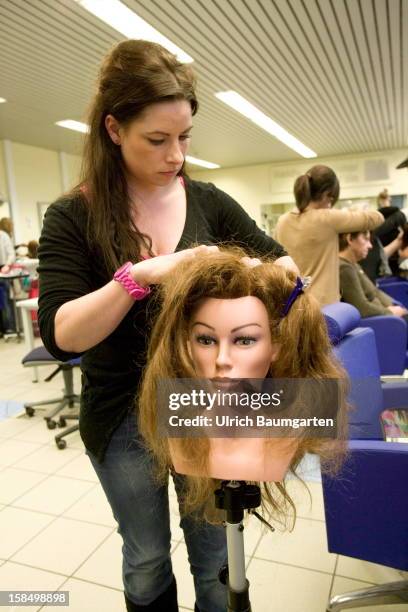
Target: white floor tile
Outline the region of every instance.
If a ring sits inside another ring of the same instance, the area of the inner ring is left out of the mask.
[[[1,387],[3,391],[3,389],[6,391],[11,388],[15,388],[16,386],[21,385],[27,386],[32,384],[33,371],[26,368],[17,366],[14,370],[9,371],[6,378],[7,386],[3,387],[3,384]]]
[[[375,584],[380,584],[386,582],[396,581],[400,579],[400,574],[398,570],[365,561],[339,555],[336,571],[336,575],[357,580],[368,582]]]
[[[96,549],[109,534],[112,530],[107,527],[62,518],[58,518],[13,557],[14,561],[61,573],[70,576]]]
[[[7,562],[0,567],[0,590],[24,590],[47,591],[57,590],[67,579],[63,576],[55,574],[34,568],[21,565],[11,562]],[[27,612],[27,610],[33,612],[41,609],[42,606],[10,606],[2,608],[2,612]],[[48,610],[48,606],[44,609]]]
[[[63,450],[58,449],[54,443],[53,445],[37,446],[37,450],[28,457],[22,459],[16,463],[13,467],[41,472],[49,474],[52,474],[59,470],[65,465],[74,459],[80,454],[80,450],[76,449],[67,448]],[[30,443],[24,442],[16,442],[16,444],[27,445]]]
[[[244,545],[245,555],[250,557],[255,553],[256,555],[256,550],[262,539],[269,531],[255,516],[250,516],[245,519],[243,537],[244,535]]]
[[[369,583],[336,576],[333,583],[331,597],[338,595],[372,587]],[[372,610],[372,612],[403,612],[404,608],[401,604],[389,604],[387,605],[374,605],[368,608],[348,608],[357,612],[361,610]]]
[[[174,483],[172,478],[169,478],[169,484],[168,489],[169,497],[177,498],[176,492],[174,487]]]
[[[179,510],[178,505],[177,498],[171,496],[169,497],[170,515],[170,519],[171,537],[173,541],[178,541],[184,538],[184,534],[182,529],[179,524],[180,520]]]
[[[53,475],[48,477],[31,490],[17,500],[14,504],[14,506],[40,512],[49,513],[55,515],[59,515],[66,511],[71,506],[91,489],[94,485],[88,482]]]
[[[98,478],[87,455],[85,453],[81,453],[74,459],[65,465],[57,471],[57,475],[84,480],[96,483],[99,482]],[[71,448],[71,440],[72,436],[68,436],[69,447]],[[65,448],[63,452],[67,451]]]
[[[102,544],[84,563],[75,573],[74,577],[104,585],[112,588],[123,589],[122,574],[122,538],[117,532],[113,532]]]
[[[21,417],[15,418],[12,417],[0,422],[0,436],[5,438],[12,437],[32,427],[36,424],[36,419],[27,417],[26,415]]]
[[[188,608],[194,608],[195,596],[194,584],[189,565],[186,545],[184,543],[180,543],[175,550],[172,556],[173,571],[177,581],[178,599],[179,604]]]
[[[35,486],[47,477],[43,474],[25,470],[21,470],[13,468],[4,468],[0,473],[0,502],[4,504],[10,504]]]
[[[116,527],[117,524],[113,516],[112,511],[101,486],[92,484],[92,488],[64,513],[64,517],[85,521],[110,527]],[[86,482],[84,481],[77,481],[73,480],[73,482]],[[88,485],[91,483],[86,483]]]
[[[295,479],[292,479],[287,481],[287,490],[292,499],[295,504],[297,517],[325,521],[323,496],[321,483],[317,482],[307,482],[303,483]]]
[[[27,462],[30,463],[30,458],[33,453],[42,447],[38,444],[27,442],[17,441],[11,438],[7,439],[2,439],[0,442],[0,465],[9,466],[18,462],[27,456]]]
[[[125,602],[123,592],[71,578],[61,587],[62,591],[69,590],[69,608],[53,607],[52,606],[44,608],[44,612],[60,612],[65,609],[69,609],[69,612],[126,612]]]
[[[32,427],[28,428],[14,436],[14,440],[24,441],[42,444],[47,444],[54,441],[55,435],[62,431],[58,427],[52,430],[48,429],[45,420],[42,418],[36,419],[37,421]]]
[[[20,385],[19,393],[13,393],[13,397],[7,398],[26,403],[39,401],[54,400],[59,397],[63,397],[61,391],[53,386],[48,386],[47,383],[39,382],[41,383],[29,383],[26,385]],[[45,410],[51,410],[57,402],[54,402],[47,406],[38,407],[38,411],[42,413]]]
[[[260,560],[252,559],[247,573],[247,577],[250,583],[250,600],[254,611],[259,612],[323,612],[326,608],[331,582],[331,575]]]
[[[54,520],[52,516],[6,506],[0,513],[0,558],[7,559],[33,538],[37,534]]]
[[[319,521],[298,518],[293,532],[281,532],[277,530],[273,533],[268,533],[264,535],[256,551],[255,557],[260,558],[330,573],[333,573],[336,557],[336,555],[327,552],[327,548],[325,524]]]

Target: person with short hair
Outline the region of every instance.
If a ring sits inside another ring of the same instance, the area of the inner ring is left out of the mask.
[[[362,269],[358,262],[366,257],[368,252],[372,247],[369,232],[340,233],[339,240],[340,282],[340,288],[342,300],[356,307],[359,311],[362,317],[382,315],[394,315],[408,319],[408,312],[405,308],[393,304],[392,298],[375,286]]]
[[[332,169],[323,165],[316,165],[297,178],[294,185],[294,192],[297,209],[286,213],[279,218],[276,229],[276,237],[292,257],[303,275],[312,277],[311,292],[323,306],[340,300],[338,250],[338,234],[345,232],[363,231],[376,228],[384,221],[383,217],[379,212],[372,210],[353,211],[346,209],[332,209],[338,199],[340,190],[338,178]]]

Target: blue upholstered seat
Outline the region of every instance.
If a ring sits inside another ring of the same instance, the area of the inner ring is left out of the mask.
[[[350,415],[350,432],[349,455],[339,474],[334,477],[323,476],[323,487],[328,545],[328,551],[408,571],[408,491],[406,475],[408,471],[408,445],[383,442],[379,416],[386,407],[408,407],[408,385],[399,383],[382,385],[373,330],[359,327],[354,308],[347,304],[339,303],[323,308],[335,353],[349,374],[351,387],[350,400],[354,407]],[[403,580],[333,597],[326,608],[327,612],[338,612],[345,609],[364,606],[371,610],[378,604],[405,603],[408,610],[408,581]],[[353,320],[358,324],[353,329]]]

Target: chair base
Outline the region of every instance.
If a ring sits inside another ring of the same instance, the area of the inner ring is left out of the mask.
[[[55,441],[58,448],[62,450],[66,448],[67,444],[64,438],[75,431],[79,431],[79,425],[78,423],[66,429],[61,433],[54,437]],[[79,414],[62,414],[59,419],[58,423],[59,427],[66,427],[66,420],[74,420],[79,421]]]
[[[76,394],[71,394],[69,395],[65,395],[61,400],[61,397],[56,398],[52,399],[35,402],[29,402],[24,405],[25,410],[27,415],[31,417],[35,414],[35,408],[46,406],[50,404],[57,403],[57,405],[51,412],[44,416],[44,420],[45,420],[49,429],[54,429],[56,426],[56,421],[52,420],[54,416],[66,408],[66,407],[73,408],[75,403],[80,404],[80,396]]]
[[[55,442],[58,448],[62,450],[67,447],[67,443],[63,438],[68,435],[74,432],[79,430],[79,423],[68,428],[63,432],[54,437],[55,441]]]
[[[336,596],[331,599],[325,612],[338,612],[347,609],[352,608],[369,607],[371,610],[373,606],[384,604],[408,604],[408,580],[404,580],[391,583],[387,583],[369,588],[351,592]]]

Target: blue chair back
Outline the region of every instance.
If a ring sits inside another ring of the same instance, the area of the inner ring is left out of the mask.
[[[408,570],[408,488],[406,484],[406,475],[408,471],[408,445],[385,442],[363,441],[352,441],[349,445],[350,453],[340,473],[334,477],[323,476],[323,488],[328,546],[330,552],[360,559],[403,570]]]
[[[361,319],[361,326],[370,328],[374,331],[381,375],[398,375],[402,374],[407,366],[407,339],[408,329],[406,321],[400,317],[383,315],[385,316],[374,316]]]
[[[379,416],[383,409],[383,395],[374,332],[370,329],[359,328],[360,316],[357,310],[352,306],[342,302],[323,307],[322,311],[325,316],[330,338],[334,346],[334,353],[347,372],[350,378],[350,392],[348,398],[352,408],[349,417],[349,438],[354,439],[382,439],[383,436]]]
[[[393,282],[389,282],[381,285],[380,289],[389,295],[389,296],[403,304],[408,309],[408,281],[403,280],[401,281]]]

